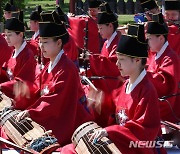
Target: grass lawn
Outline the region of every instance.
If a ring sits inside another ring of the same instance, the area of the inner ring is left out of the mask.
[[[129,24],[134,22],[134,15],[118,15],[118,21],[120,25],[128,24],[129,22]]]
[[[41,5],[43,10],[47,11],[49,10],[53,10],[55,9],[56,1],[54,0],[26,0],[25,3],[26,3],[25,12],[25,21],[27,22],[29,18],[31,12],[34,10],[36,5]],[[120,25],[123,25],[128,23],[132,23],[134,21],[133,19],[133,15],[119,15],[119,16],[118,20]],[[67,13],[69,10],[69,0],[64,0],[65,4],[62,6],[61,6],[64,12]]]

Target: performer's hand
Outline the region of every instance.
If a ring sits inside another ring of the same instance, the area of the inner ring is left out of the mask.
[[[91,137],[89,139],[89,141],[93,142],[94,144],[102,138],[108,136],[108,134],[106,130],[104,129],[96,131],[91,135]]]
[[[17,81],[14,85],[14,89],[13,90],[15,97],[15,98],[22,97],[30,98],[30,92],[29,88],[26,83],[21,81]]]
[[[75,14],[71,13],[68,12],[67,15],[69,17],[75,17]]]
[[[30,116],[27,110],[25,110],[21,112],[16,116],[16,119],[18,122],[22,120],[27,117],[31,117]]]

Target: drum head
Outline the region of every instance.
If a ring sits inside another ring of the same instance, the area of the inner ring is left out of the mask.
[[[12,104],[12,100],[0,91],[0,111],[1,111],[6,107],[10,107]]]

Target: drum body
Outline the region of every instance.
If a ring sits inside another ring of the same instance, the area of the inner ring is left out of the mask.
[[[0,94],[0,100],[1,98],[0,107],[0,125],[2,128],[2,129],[11,140],[19,146],[23,148],[26,148],[33,151],[33,150],[40,153],[50,153],[60,146],[59,145],[57,142],[57,139],[52,136],[46,132],[46,130],[41,126],[35,122],[30,119],[31,118],[26,118],[22,120],[19,123],[16,119],[16,116],[20,111],[15,110],[11,107],[12,103],[11,99],[10,99],[6,96],[4,94]]]
[[[15,116],[20,112],[16,110],[8,110],[3,114],[1,115],[1,119],[0,124],[5,132],[8,136],[10,138],[18,145],[22,147],[26,146],[27,144],[33,140],[34,140],[42,136],[43,133],[44,135],[44,130],[38,124],[34,122],[30,119],[27,118],[19,122],[17,122]]]
[[[71,139],[73,144],[75,147],[76,152],[79,154],[121,154],[121,153],[115,145],[115,144],[110,141],[107,137],[103,137],[101,140],[96,143],[93,143],[89,141],[90,134],[94,132],[96,130],[98,130],[103,129],[94,122],[92,121],[89,122],[87,122],[78,127],[73,134],[72,139]]]
[[[13,100],[8,97],[5,95],[0,91],[0,112],[2,112],[5,107],[11,107],[12,103]]]
[[[2,149],[2,154],[20,154],[20,151],[13,150],[7,149]]]
[[[71,35],[79,49],[84,49],[84,37],[86,36],[86,32],[85,28],[88,27],[87,30],[88,35],[87,36],[87,49],[94,54],[100,53],[100,50],[101,42],[96,21],[91,18],[87,16],[77,16],[73,17],[69,17],[69,21],[70,27],[68,30],[69,34]],[[86,25],[86,21],[88,25],[87,27]]]

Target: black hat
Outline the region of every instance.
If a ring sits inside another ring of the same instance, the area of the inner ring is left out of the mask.
[[[52,12],[43,12],[39,15],[41,15],[42,22],[40,22],[40,29],[39,27],[40,31],[40,37],[61,37],[65,35],[69,35],[68,34],[66,30],[65,25],[60,21],[56,12],[54,11]]]
[[[60,20],[64,22],[67,22],[65,18],[65,14],[64,13],[60,7],[61,6],[56,6],[56,11],[59,16]]]
[[[176,0],[171,0],[173,1],[165,1],[165,10],[180,10],[180,1],[178,0],[174,1]]]
[[[144,36],[142,32],[144,31],[144,25],[142,24],[130,24],[132,25],[128,25],[128,29],[127,34],[133,36],[137,37],[139,41],[145,43],[146,42],[145,35]]]
[[[48,22],[46,21],[51,22],[53,22],[59,24],[61,24],[62,23],[60,19],[59,20],[59,15],[54,11],[44,11],[40,14],[41,18],[42,23],[43,22]]]
[[[90,0],[88,1],[89,7],[90,8],[97,8],[101,5],[101,1],[95,0]]]
[[[41,5],[40,5],[38,6],[37,6],[35,11],[32,12],[30,16],[30,20],[39,21],[41,20],[40,14],[42,11]]]
[[[165,22],[164,21],[162,13],[157,13],[159,14],[153,14],[152,19],[152,21],[149,21],[147,27],[148,25],[147,32],[148,34],[161,35],[169,34],[168,33],[168,28]]]
[[[105,2],[106,3],[101,4],[100,6],[101,12],[98,13],[98,24],[105,24],[117,22],[117,17],[111,10],[109,4]]]
[[[157,7],[158,7],[156,2],[154,1],[156,0],[140,0],[140,3],[143,9],[146,10],[146,9],[149,10],[153,9]]]
[[[131,25],[128,27],[128,31],[129,35],[123,35],[121,36],[118,44],[117,53],[118,53],[132,57],[147,58],[148,56],[147,48],[148,46],[146,40],[145,42],[144,25],[137,24],[135,25]]]
[[[101,11],[102,12],[113,13],[108,3],[106,2],[103,3],[99,6]]]
[[[39,27],[40,33],[40,37],[46,37],[44,38],[51,37],[59,37],[63,36],[67,34],[66,28],[65,28],[64,24],[58,24],[50,22],[40,22]]]
[[[11,12],[12,11],[11,8],[11,4],[10,3],[6,3],[6,4],[4,8],[5,11]]]
[[[16,11],[18,12],[13,12],[12,15],[12,19],[13,17],[18,19],[19,21],[24,22],[23,17],[23,11]]]
[[[35,10],[40,14],[42,12],[42,8],[41,5],[37,5]]]
[[[40,15],[37,11],[33,11],[30,16],[30,20],[36,21],[40,21],[41,19]]]
[[[19,11],[17,12],[13,12],[12,16],[9,20],[8,18],[5,25],[5,29],[7,29],[13,31],[20,32],[24,32],[25,30],[23,20],[23,11]]]
[[[10,0],[10,3],[6,3],[5,8],[4,6],[4,11],[13,12],[11,11],[16,11],[16,7],[14,5],[14,1],[12,0]]]

